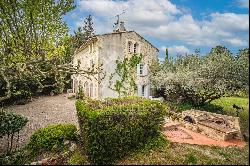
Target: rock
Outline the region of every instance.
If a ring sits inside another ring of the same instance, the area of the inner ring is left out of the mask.
[[[57,160],[54,158],[53,157],[50,161],[50,165],[56,165],[57,164]]]
[[[27,165],[37,165],[37,162],[33,162],[29,164]]]
[[[62,156],[63,157],[67,157],[65,156],[69,155],[69,151],[67,151],[63,153]]]
[[[37,161],[37,165],[42,165],[42,161]]]
[[[65,142],[64,140],[64,144],[65,146],[70,144],[70,141],[66,140]]]
[[[46,159],[41,160],[41,165],[47,165],[49,158],[44,158]]]
[[[72,143],[69,149],[71,152],[75,150],[76,150],[77,147],[76,144]]]
[[[52,148],[52,150],[54,150],[58,149],[58,145],[56,143]]]

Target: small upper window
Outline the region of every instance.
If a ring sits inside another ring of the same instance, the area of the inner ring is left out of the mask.
[[[143,64],[140,64],[140,75],[144,74],[143,73]]]
[[[132,51],[132,47],[131,49],[132,45],[132,42],[130,40],[128,43],[128,52],[131,53]]]
[[[138,53],[138,45],[139,47],[138,43],[135,43],[134,46],[134,54]]]

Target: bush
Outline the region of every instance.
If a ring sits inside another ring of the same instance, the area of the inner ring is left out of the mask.
[[[1,109],[0,110],[0,138],[7,135],[8,143],[7,153],[9,153],[12,151],[14,136],[17,132],[18,136],[16,143],[18,144],[19,138],[19,133],[22,128],[27,124],[28,120],[26,117],[19,115],[16,114],[12,112],[7,112]]]
[[[72,124],[60,124],[58,125],[50,125],[44,128],[39,129],[33,133],[31,137],[30,138],[28,145],[27,144],[28,149],[32,150],[33,152],[37,152],[40,150],[51,150],[55,144],[56,145],[63,146],[63,141],[65,140],[69,140],[73,141],[76,140],[76,127]]]
[[[76,107],[84,148],[91,162],[95,164],[109,164],[122,157],[130,152],[137,147],[146,143],[150,139],[159,136],[161,124],[163,123],[166,107],[157,101],[146,100],[141,98],[127,97],[128,98],[112,99],[108,99],[104,101],[94,101],[88,100],[83,102],[79,100],[76,103]]]

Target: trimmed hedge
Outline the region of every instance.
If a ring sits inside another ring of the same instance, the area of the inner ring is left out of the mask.
[[[56,125],[50,125],[44,128],[39,129],[33,133],[31,137],[30,138],[28,145],[27,146],[29,150],[30,148],[33,152],[37,152],[40,150],[50,150],[52,149],[54,145],[63,145],[63,141],[66,140],[72,140],[72,141],[76,140],[77,136],[76,132],[77,130],[75,125],[71,124],[60,124]]]
[[[166,107],[157,101],[153,101],[140,98],[130,97],[131,98],[109,99],[102,101],[91,100],[83,101],[80,100],[76,101],[76,106],[78,118],[83,144],[86,152],[90,160],[93,164],[110,164],[124,156],[140,145],[144,144],[150,139],[159,136],[162,122],[163,123]]]

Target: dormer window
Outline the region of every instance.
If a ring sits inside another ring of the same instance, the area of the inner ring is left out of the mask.
[[[128,43],[128,52],[131,53],[132,51],[132,42],[130,40]]]
[[[138,53],[138,49],[139,45],[140,44],[136,43],[134,45],[134,54],[137,54]]]

